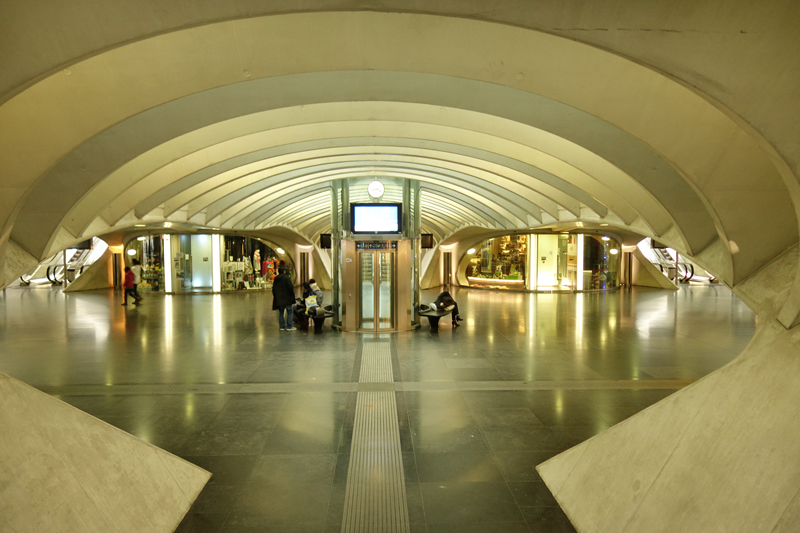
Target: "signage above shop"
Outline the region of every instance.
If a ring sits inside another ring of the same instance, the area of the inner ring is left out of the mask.
[[[397,250],[397,241],[378,241],[374,242],[356,241],[356,250]]]

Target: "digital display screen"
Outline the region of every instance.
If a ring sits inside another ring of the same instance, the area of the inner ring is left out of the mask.
[[[401,232],[401,204],[351,204],[351,212],[352,232],[356,234],[389,234]]]

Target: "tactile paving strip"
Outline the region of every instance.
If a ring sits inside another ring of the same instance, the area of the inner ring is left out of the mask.
[[[351,533],[406,533],[410,532],[396,402],[394,392],[358,392],[347,482],[342,532]],[[393,382],[390,346],[388,342],[365,342],[362,349],[362,360],[359,382]]]

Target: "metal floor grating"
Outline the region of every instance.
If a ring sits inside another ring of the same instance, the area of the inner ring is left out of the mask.
[[[347,482],[342,532],[351,533],[406,533],[410,531],[395,392],[358,392]],[[359,382],[393,382],[390,345],[386,342],[365,342],[362,349],[362,360]]]

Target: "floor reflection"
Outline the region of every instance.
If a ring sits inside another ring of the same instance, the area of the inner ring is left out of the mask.
[[[360,334],[280,332],[269,293],[178,296],[149,295],[139,306],[122,307],[120,297],[103,291],[64,296],[57,290],[8,289],[0,297],[0,369],[122,429],[212,471],[214,475],[178,531],[234,532],[263,530],[340,531],[357,387]],[[391,335],[397,403],[409,513],[415,531],[475,531],[545,531],[571,531],[571,527],[533,468],[536,464],[603,431],[732,360],[750,340],[755,329],[755,315],[724,286],[698,286],[672,292],[644,289],[606,293],[524,293],[452,289],[464,320],[456,330],[443,320],[438,334],[431,334],[426,320],[420,330]],[[432,302],[439,291],[424,291],[422,302]]]

